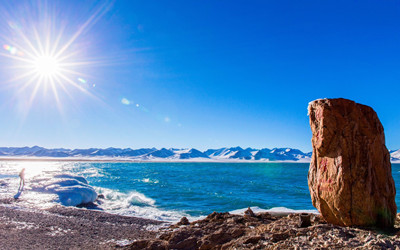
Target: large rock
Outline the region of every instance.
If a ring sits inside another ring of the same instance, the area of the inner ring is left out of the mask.
[[[312,137],[313,154],[308,175],[308,182],[313,205],[317,208],[326,221],[333,224],[344,226],[366,226],[393,227],[397,209],[395,202],[395,187],[391,172],[390,156],[385,144],[384,129],[373,109],[346,99],[320,99],[310,103],[308,107]]]

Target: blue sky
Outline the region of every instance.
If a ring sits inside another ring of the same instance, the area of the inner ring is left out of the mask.
[[[192,147],[200,149],[234,146],[262,148],[292,147],[311,152],[311,136],[306,109],[309,102],[319,98],[345,97],[373,107],[377,112],[385,128],[387,145],[391,149],[400,149],[400,111],[399,107],[400,79],[400,3],[396,1],[294,1],[279,0],[273,1],[51,1],[14,1],[0,4],[1,18],[0,40],[3,45],[0,60],[0,138],[2,146],[33,146],[77,148],[100,147]],[[10,54],[13,47],[18,51],[29,48],[21,37],[21,33],[37,48],[39,39],[44,45],[46,34],[52,38],[47,46],[61,49],[53,44],[58,34],[62,34],[59,44],[66,44],[74,34],[78,34],[64,53],[70,57],[73,73],[64,75],[75,84],[54,82],[57,97],[48,85],[29,81],[32,75],[15,80],[11,79],[25,74],[27,69],[19,66],[18,54]]]

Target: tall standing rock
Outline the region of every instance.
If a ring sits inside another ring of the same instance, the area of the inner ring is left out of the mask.
[[[313,153],[308,175],[308,182],[313,205],[317,208],[326,221],[333,224],[344,226],[366,226],[393,227],[397,209],[395,202],[395,187],[391,172],[390,156],[385,144],[384,129],[375,112],[372,108],[346,99],[320,99],[310,103],[308,108],[311,128]]]

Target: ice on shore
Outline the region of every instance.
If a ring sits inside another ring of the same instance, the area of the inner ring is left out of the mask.
[[[69,206],[76,206],[87,203],[94,202],[97,198],[97,194],[93,187],[91,187],[83,177],[66,174],[61,174],[59,175],[49,176],[48,178],[44,177],[33,180],[30,184],[31,190],[34,191],[49,194],[54,194],[58,196],[59,201],[62,205]]]
[[[260,212],[278,213],[307,213],[318,214],[318,211],[314,209],[312,210],[297,210],[284,207],[276,207],[269,209],[264,209],[257,207],[249,207],[251,208],[253,212],[257,213]],[[244,213],[248,208],[242,208],[244,209],[239,209],[231,211],[230,210],[230,214],[234,214],[243,215]]]

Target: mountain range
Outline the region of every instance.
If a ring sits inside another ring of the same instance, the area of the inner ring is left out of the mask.
[[[63,158],[67,157],[82,158],[98,158],[102,159],[109,158],[114,158],[144,161],[171,160],[190,160],[192,159],[202,161],[214,160],[223,161],[247,160],[264,161],[309,161],[312,153],[304,153],[298,149],[286,148],[261,149],[234,147],[229,148],[211,149],[202,151],[192,148],[188,149],[164,148],[159,149],[155,148],[143,148],[139,149],[123,148],[109,148],[103,149],[99,148],[79,149],[67,149],[61,148],[49,149],[37,146],[31,147],[0,147],[0,156],[7,157],[50,157]]]
[[[235,147],[214,149],[210,149],[203,151],[198,150],[193,148],[189,149],[163,148],[159,149],[155,148],[143,148],[139,149],[123,148],[125,149],[111,147],[104,149],[100,148],[78,149],[67,149],[61,148],[49,149],[37,146],[31,147],[0,147],[0,157],[47,157],[64,158],[69,157],[78,158],[121,159],[143,161],[172,161],[176,160],[221,161],[286,161],[309,162],[311,159],[312,152],[305,153],[298,149],[288,148],[276,148],[270,149],[266,148],[260,149]],[[390,150],[392,162],[400,161],[400,150]]]

